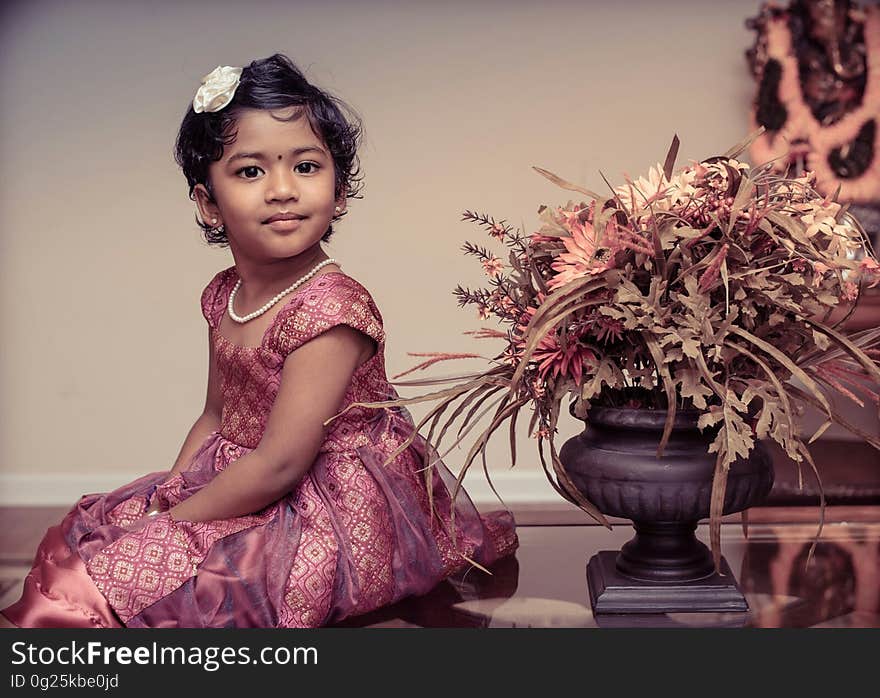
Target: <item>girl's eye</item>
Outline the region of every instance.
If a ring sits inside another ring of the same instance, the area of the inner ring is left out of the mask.
[[[237,170],[237,174],[242,177],[248,179],[252,179],[258,177],[262,172],[261,168],[257,166],[246,166]]]
[[[303,174],[312,174],[316,172],[319,166],[313,162],[303,162],[296,165],[295,169],[298,173]]]

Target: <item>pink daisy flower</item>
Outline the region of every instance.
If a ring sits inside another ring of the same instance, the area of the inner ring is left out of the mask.
[[[503,269],[503,263],[501,259],[492,256],[482,261],[482,265],[488,276],[493,277],[501,276]]]
[[[558,273],[548,283],[548,289],[553,290],[582,277],[599,273],[609,268],[609,260],[601,261],[596,257],[600,250],[598,233],[589,222],[580,223],[576,218],[569,221],[571,237],[560,239],[568,252],[559,254],[558,258],[551,264],[551,268]]]

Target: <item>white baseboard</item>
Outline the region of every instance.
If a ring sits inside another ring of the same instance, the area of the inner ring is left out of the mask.
[[[109,491],[141,476],[143,472],[81,475],[64,473],[36,475],[0,472],[0,506],[70,506],[83,494]],[[539,504],[559,502],[560,497],[549,483],[541,470],[511,469],[490,472],[492,483],[506,504],[534,503]],[[469,471],[465,481],[465,488],[476,505],[498,503],[481,470]]]
[[[564,501],[548,481],[543,470],[525,469],[509,469],[498,471],[490,471],[491,483],[505,504],[536,504],[559,503]],[[478,505],[495,503],[499,503],[499,499],[490,487],[483,472],[477,469],[468,472],[464,482],[464,487],[474,503]]]

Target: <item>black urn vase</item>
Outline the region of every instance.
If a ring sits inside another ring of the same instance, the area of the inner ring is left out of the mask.
[[[716,457],[707,450],[714,436],[697,428],[698,411],[678,411],[667,447],[660,459],[656,454],[666,419],[665,410],[591,407],[584,432],[566,441],[560,452],[561,463],[579,491],[605,515],[632,519],[636,535],[618,551],[601,551],[587,562],[587,579],[594,613],[634,613],[747,611],[749,606],[724,558],[717,574],[709,548],[694,535],[699,521],[708,517]],[[735,462],[729,470],[723,512],[727,514],[741,511],[764,501],[773,484],[772,460],[759,441],[748,457]]]

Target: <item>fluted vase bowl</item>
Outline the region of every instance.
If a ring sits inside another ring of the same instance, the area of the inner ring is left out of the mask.
[[[584,431],[565,442],[560,452],[561,463],[579,491],[605,515],[632,519],[636,535],[618,551],[602,551],[589,560],[587,572],[591,601],[595,612],[634,613],[747,610],[748,605],[724,559],[717,575],[710,549],[694,535],[700,520],[708,517],[716,456],[707,451],[714,435],[697,429],[698,411],[677,411],[671,436],[661,459],[656,454],[666,420],[666,410],[615,408],[593,406],[589,411]],[[765,500],[773,484],[772,460],[763,445],[758,441],[749,455],[730,465],[723,508],[724,515],[740,512]]]

